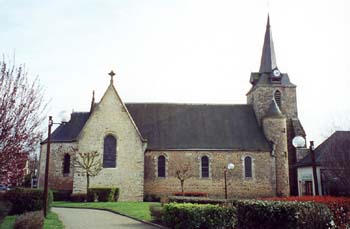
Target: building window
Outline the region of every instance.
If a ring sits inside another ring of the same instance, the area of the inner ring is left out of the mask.
[[[246,157],[245,157],[244,161],[245,177],[246,178],[252,178],[252,158],[248,156]]]
[[[114,168],[116,167],[116,163],[117,151],[116,153],[117,143],[116,138],[112,135],[107,135],[104,140],[104,144],[103,159],[103,167],[106,168]]]
[[[63,163],[63,175],[68,175],[70,172],[70,156],[69,154],[65,154],[64,156]]]
[[[208,178],[209,176],[209,158],[207,156],[203,156],[201,159],[201,177],[204,178]]]
[[[162,155],[158,157],[158,177],[165,177],[166,161],[165,156]]]
[[[276,90],[274,94],[274,98],[279,108],[281,109],[281,92],[278,90]]]

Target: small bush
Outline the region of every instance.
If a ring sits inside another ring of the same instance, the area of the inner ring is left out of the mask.
[[[28,212],[21,215],[16,218],[14,226],[14,229],[42,229],[44,225],[44,217],[42,211],[35,211],[31,212]]]
[[[320,229],[325,228],[330,228],[332,219],[332,215],[328,208],[324,205],[308,202],[290,202],[272,201],[250,200],[241,200],[233,202],[237,209],[237,221],[238,228],[316,228]]]
[[[75,202],[86,202],[87,200],[87,194],[83,193],[78,193],[76,194],[71,194],[70,199],[70,201]]]
[[[88,191],[88,201],[110,202],[118,201],[119,195],[119,189],[117,188],[90,188]]]
[[[153,220],[156,221],[162,221],[163,213],[163,207],[158,205],[150,205],[149,207],[150,213],[152,217]]]
[[[172,228],[230,228],[234,227],[236,219],[236,209],[233,207],[225,207],[213,205],[204,205],[192,204],[188,203],[184,204],[171,203],[164,206],[163,219],[166,225]]]
[[[160,202],[161,198],[161,197],[155,194],[145,194],[144,197],[144,202]]]
[[[70,195],[71,197],[72,191],[70,190],[53,190],[53,200],[56,201],[69,201],[70,199]]]
[[[13,205],[9,214],[12,215],[17,214],[21,214],[25,212],[36,211],[42,210],[44,205],[43,200],[44,191],[40,189],[34,189],[16,188],[16,189],[8,191],[7,191],[5,196],[8,201]],[[48,203],[47,210],[48,212],[50,208],[53,200],[53,196],[52,191],[49,190],[48,195]]]
[[[185,193],[180,192],[176,192],[175,194],[174,192],[174,196],[179,196],[194,197],[208,197],[208,193],[202,192],[183,192]]]

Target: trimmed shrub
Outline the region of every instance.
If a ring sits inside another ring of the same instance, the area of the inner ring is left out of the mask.
[[[290,201],[296,201],[305,202],[310,201],[324,204],[329,208],[332,213],[334,222],[337,227],[342,228],[350,228],[350,198],[348,197],[342,197],[322,196],[303,196],[299,197],[295,197],[273,198],[267,198],[266,200]]]
[[[7,191],[5,196],[8,201],[12,204],[12,209],[11,207],[10,215],[21,214],[25,212],[35,211],[39,211],[43,209],[44,204],[43,201],[43,197],[44,193],[43,190],[39,189],[34,189],[16,188],[16,189],[8,191]],[[50,210],[53,199],[53,195],[51,190],[49,190],[48,195],[48,202],[47,211],[49,211]]]
[[[235,224],[236,220],[236,209],[233,207],[225,207],[214,205],[204,205],[185,203],[186,204],[171,203],[164,206],[163,216],[163,220],[166,225],[172,228],[233,228]]]
[[[332,215],[328,208],[324,205],[310,202],[290,202],[272,201],[250,200],[239,200],[232,203],[237,209],[237,224],[238,228],[315,228],[319,229],[331,227]]]
[[[161,198],[161,197],[155,194],[145,194],[144,197],[144,202],[160,202]]]
[[[41,211],[34,211],[32,212],[28,212],[21,215],[16,218],[14,225],[14,229],[42,229],[44,225],[44,219],[43,212]]]
[[[164,211],[162,206],[156,205],[151,205],[149,206],[150,214],[151,215],[153,220],[156,221],[162,221],[163,213]]]
[[[87,194],[83,193],[78,193],[76,194],[71,194],[70,197],[70,201],[73,202],[86,202],[87,200]]]
[[[69,201],[70,199],[70,195],[71,197],[72,191],[70,190],[53,190],[53,200],[56,201]]]
[[[174,196],[168,196],[169,202],[184,203],[189,203],[206,204],[218,204],[222,205],[224,204],[228,202],[226,200],[218,199],[211,199],[200,197],[192,197]]]
[[[174,196],[179,196],[194,197],[208,197],[208,193],[202,192],[183,192],[185,193],[180,192],[176,192],[175,194],[174,192]]]
[[[87,194],[88,200],[89,201],[108,202],[111,202],[118,201],[119,195],[119,188],[90,188],[88,191],[88,196]]]

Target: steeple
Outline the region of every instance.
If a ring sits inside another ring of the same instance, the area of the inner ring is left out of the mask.
[[[262,52],[261,63],[259,72],[262,73],[268,73],[272,72],[273,69],[277,68],[275,53],[274,48],[270,26],[270,22],[269,15],[268,16],[265,35],[263,48]]]
[[[92,98],[90,110],[90,114],[92,112],[95,106],[95,92],[93,89]]]

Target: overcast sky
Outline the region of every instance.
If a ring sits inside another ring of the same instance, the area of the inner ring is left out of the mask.
[[[46,98],[51,99],[49,113],[58,122],[60,110],[89,111],[92,90],[96,90],[96,99],[100,99],[108,85],[110,77],[106,74],[112,69],[116,72],[115,85],[124,102],[224,103],[237,104],[246,104],[246,94],[251,86],[249,82],[250,72],[259,70],[260,60],[267,15],[270,11],[271,25],[277,59],[277,65],[282,72],[287,72],[292,82],[297,85],[297,92],[299,117],[307,133],[308,140],[315,140],[318,145],[333,124],[350,126],[350,30],[350,0],[247,0],[241,1],[225,0],[108,0],[80,0],[40,1],[0,0],[0,52],[11,59],[15,52],[16,64],[25,63],[29,74],[34,77],[38,75],[46,91]]]

